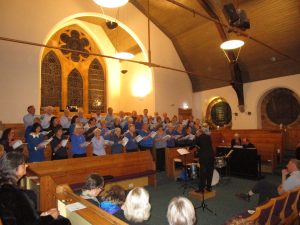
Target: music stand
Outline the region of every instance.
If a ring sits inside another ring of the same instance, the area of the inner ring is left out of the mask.
[[[195,206],[195,210],[200,209],[202,209],[204,213],[205,209],[216,216],[217,216],[216,212],[215,212],[209,208],[208,207],[208,206],[205,202],[205,196],[204,198],[205,192],[203,189],[202,194],[202,201],[200,206],[196,207]]]
[[[189,187],[193,188],[193,187],[188,185],[188,181],[187,166],[187,160],[186,156],[191,153],[186,149],[184,148],[180,148],[182,149],[177,149],[177,151],[179,154],[179,155],[184,157],[183,163],[184,169],[184,182],[181,186],[183,189],[183,194],[185,194],[185,192]]]

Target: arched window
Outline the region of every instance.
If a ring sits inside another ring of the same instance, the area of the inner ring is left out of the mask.
[[[89,112],[94,112],[98,109],[99,109],[103,112],[105,112],[106,108],[105,93],[105,81],[104,72],[102,67],[99,61],[95,58],[91,63],[89,67],[88,76],[88,84]]]
[[[83,81],[81,75],[77,69],[73,69],[70,73],[68,77],[68,102],[68,106],[72,106],[83,107]]]
[[[41,105],[42,107],[49,106],[59,107],[61,108],[61,75],[61,65],[59,60],[56,55],[53,51],[49,51],[43,59],[42,63],[41,72]]]
[[[223,98],[219,97],[214,99],[209,103],[206,114],[207,119],[210,124],[211,125],[215,127],[219,126],[220,127],[224,127],[231,126],[232,118],[232,114],[230,106]]]

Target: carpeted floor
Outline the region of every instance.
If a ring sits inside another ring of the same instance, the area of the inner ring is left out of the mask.
[[[230,179],[220,181],[214,188],[217,192],[215,197],[206,201],[209,208],[214,211],[218,215],[215,215],[205,210],[204,212],[199,209],[196,211],[197,215],[197,225],[218,225],[222,224],[233,216],[253,208],[257,203],[257,197],[252,198],[249,203],[235,197],[235,193],[244,192],[248,191],[257,181],[250,180],[234,177],[230,177]],[[167,225],[168,223],[166,217],[167,207],[171,199],[176,196],[182,196],[188,197],[188,191],[183,195],[183,188],[180,187],[182,183],[167,178],[165,172],[157,173],[158,183],[157,188],[147,187],[151,197],[150,201],[152,206],[151,213],[151,217],[148,223],[151,225]],[[281,177],[277,175],[271,175],[269,174],[264,178],[278,185],[280,183]],[[192,199],[190,199],[193,203],[195,207],[199,206],[202,202]],[[197,187],[197,182],[190,182],[191,185]]]

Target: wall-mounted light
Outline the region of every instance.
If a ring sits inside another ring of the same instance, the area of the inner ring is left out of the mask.
[[[189,107],[187,103],[183,103],[183,109],[188,109]]]
[[[149,79],[146,75],[140,75],[139,77],[135,79],[133,84],[132,87],[132,92],[133,96],[140,97],[144,97],[150,93],[151,89],[151,83]]]

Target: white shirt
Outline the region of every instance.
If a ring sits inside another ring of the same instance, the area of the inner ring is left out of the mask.
[[[70,126],[70,117],[66,117],[64,114],[62,117],[61,115],[60,122],[61,126],[66,129],[68,129]]]
[[[23,121],[24,123],[25,129],[29,126],[33,125],[33,121],[35,117],[36,116],[29,113],[27,114],[23,117]]]
[[[289,191],[297,187],[300,187],[300,171],[293,171],[287,179],[283,182],[282,187],[285,192]]]
[[[43,129],[47,129],[50,125],[50,122],[51,118],[55,115],[51,114],[52,115],[47,114],[43,114],[42,117],[43,118],[41,122],[41,125]]]
[[[105,142],[103,137],[101,136],[100,135],[100,139],[98,139],[95,137],[93,137],[91,141],[93,145],[93,154],[100,156],[102,155],[106,155],[106,153],[104,147]]]

